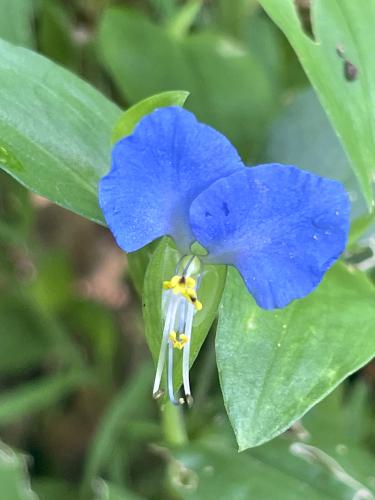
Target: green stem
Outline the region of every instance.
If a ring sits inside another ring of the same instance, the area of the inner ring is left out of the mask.
[[[169,445],[174,446],[181,446],[187,443],[188,439],[181,407],[173,405],[169,400],[161,409],[162,428],[165,440]]]

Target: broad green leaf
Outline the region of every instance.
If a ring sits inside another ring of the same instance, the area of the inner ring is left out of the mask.
[[[301,481],[285,474],[275,468],[243,454],[239,455],[234,450],[214,449],[202,446],[191,446],[174,454],[176,461],[172,466],[171,477],[176,492],[180,498],[196,500],[205,499],[212,499],[222,500],[227,499],[246,500],[253,498],[259,500],[266,500],[275,498],[275,485],[277,485],[277,495],[284,500],[300,500],[303,496],[311,500],[328,500],[319,490]]]
[[[266,442],[284,431],[314,405],[323,398],[346,377],[369,361],[375,355],[375,341],[372,332],[375,327],[374,303],[375,289],[362,273],[338,264],[328,272],[320,286],[307,298],[296,301],[284,309],[275,311],[265,311],[256,306],[255,302],[246,289],[238,273],[232,269],[229,274],[219,317],[216,345],[218,368],[226,408],[241,450]]]
[[[350,470],[350,460],[343,464],[341,455],[336,459],[322,449],[314,445],[300,441],[291,442],[286,439],[278,438],[267,444],[256,448],[251,453],[252,458],[260,462],[265,466],[278,471],[283,477],[293,478],[295,486],[291,492],[281,498],[297,498],[298,484],[304,484],[308,491],[317,498],[344,500],[351,500],[355,498],[374,499],[371,489],[362,482],[358,476]],[[374,458],[367,454],[363,454],[362,459],[370,459],[368,470],[375,465]],[[340,447],[343,443],[337,443],[336,447]],[[308,492],[306,498],[311,499]],[[263,476],[263,481],[268,480]]]
[[[100,57],[125,99],[133,104],[153,94],[180,88],[190,91],[192,90],[192,77],[189,66],[183,55],[181,46],[166,31],[151,22],[144,16],[134,11],[115,8],[110,8],[105,11],[99,27],[98,40]]]
[[[351,161],[369,207],[373,204],[373,178],[375,174],[375,128],[374,124],[375,92],[375,63],[372,50],[375,40],[373,21],[375,17],[375,1],[329,0],[314,0],[311,4],[311,13],[313,32],[316,40],[310,39],[303,31],[295,6],[294,0],[259,0],[262,6],[288,38],[314,87]],[[356,75],[351,79],[345,76],[345,59],[356,68]],[[342,58],[337,52],[342,52]]]
[[[323,491],[330,494],[330,498],[374,498],[374,490],[373,473],[375,466],[375,456],[368,448],[369,430],[373,427],[371,419],[366,426],[370,408],[366,408],[366,393],[362,384],[356,386],[350,390],[342,384],[335,391],[311,410],[303,419],[302,437],[295,431],[286,436],[274,440],[267,444],[250,450],[252,456],[296,478],[305,479]],[[322,476],[332,480],[326,482],[321,480]],[[319,481],[315,480],[319,473]]]
[[[169,479],[177,495],[183,498],[204,498],[221,500],[226,498],[267,500],[275,498],[289,499],[310,498],[334,499],[338,500],[358,498],[374,498],[373,472],[375,465],[375,457],[366,450],[369,442],[368,426],[364,428],[363,409],[363,391],[357,391],[343,403],[344,388],[341,386],[309,412],[297,431],[290,432],[265,444],[238,454],[229,423],[226,419],[215,413],[216,417],[205,432],[201,433],[187,446],[171,451],[169,471]],[[358,431],[362,430],[362,444],[357,438],[355,444],[351,434],[353,420]]]
[[[344,468],[347,474],[355,478],[374,493],[375,485],[372,478],[375,467],[375,456],[369,446],[369,437],[373,438],[373,422],[369,400],[369,392],[364,383],[360,382],[349,388],[342,385],[304,417],[303,424],[310,435],[308,442],[327,454]],[[318,454],[316,458],[325,458]]]
[[[74,45],[72,37],[73,29],[73,24],[67,12],[60,3],[55,0],[42,0],[39,10],[38,23],[38,44],[40,52],[53,61],[73,69],[77,67],[82,57],[82,47],[79,51]]]
[[[111,129],[120,115],[120,110],[94,89],[72,74],[37,54],[1,41],[0,46],[0,166],[28,188],[50,199],[56,203],[96,222],[103,223],[103,217],[97,203],[97,184],[99,179],[109,167]]]
[[[175,273],[176,266],[181,256],[168,238],[163,238],[151,258],[145,276],[143,299],[143,309],[146,337],[154,362],[158,360],[163,327],[162,306],[162,281],[169,280]],[[190,366],[193,364],[216,316],[225,283],[226,271],[225,266],[206,266],[201,285],[198,292],[199,299],[203,304],[203,309],[194,316],[190,358]],[[182,379],[181,368],[182,357],[180,352],[176,352],[175,360],[174,381],[176,389],[180,387]]]
[[[183,106],[189,94],[187,91],[170,91],[154,95],[145,99],[134,105],[123,113],[123,114],[115,125],[112,135],[112,143],[114,143],[126,136],[131,134],[139,121],[146,115],[158,108],[168,106]]]
[[[33,47],[35,44],[35,36],[32,27],[32,18],[34,14],[35,4],[34,0],[0,0],[0,12],[2,13],[0,16],[0,38],[1,38],[15,44],[29,47]]]
[[[7,391],[3,391],[0,397],[0,425],[8,424],[18,418],[28,416],[35,412],[45,409],[75,390],[89,381],[89,373],[82,371],[75,372],[69,372],[46,377],[37,381],[30,382],[18,388]]]
[[[228,136],[245,158],[255,155],[254,151],[263,137],[264,127],[275,105],[275,98],[271,91],[271,85],[261,64],[243,45],[224,35],[207,32],[196,33],[177,39],[169,33],[167,28],[158,26],[145,17],[134,11],[116,8],[106,9],[99,29],[98,40],[101,59],[127,102],[133,103],[155,93],[181,87],[191,93],[187,106],[200,120],[213,126]]]
[[[203,121],[212,125],[229,138],[238,149],[246,162],[249,158],[253,161],[264,138],[265,129],[269,119],[276,106],[276,93],[271,91],[271,82],[267,79],[265,71],[252,54],[241,44],[231,39],[212,33],[203,32],[187,38],[184,43],[184,51],[193,73],[196,77],[196,89],[187,103],[187,107],[193,111]]]
[[[12,449],[2,443],[0,445],[0,481],[1,495],[4,500],[38,500],[37,495],[31,490],[29,478],[27,473],[27,469],[25,457],[15,453]]]
[[[310,449],[303,443],[292,443],[287,440],[278,439],[249,453],[238,454],[235,450],[220,444],[221,438],[219,433],[216,437],[217,444],[208,445],[199,443],[173,452],[173,458],[170,468],[170,479],[178,498],[195,500],[206,499],[224,500],[228,499],[245,500],[251,499],[266,500],[277,498],[285,500],[299,500],[303,498],[310,500],[351,500],[355,494],[360,492],[368,494],[360,498],[374,498],[369,490],[337,464],[337,477],[334,470],[330,470],[326,463],[312,460],[310,462],[302,456],[302,450],[299,456],[295,450]],[[331,468],[334,462],[330,461]]]
[[[297,72],[303,73],[298,61],[291,48],[287,46],[280,31],[270,19],[264,16],[260,8],[256,15],[251,16],[250,19],[245,19],[242,29],[241,38],[244,44],[248,46],[265,71],[275,94],[283,91],[286,86],[290,92],[290,86],[298,84]],[[302,76],[306,79],[305,75]]]

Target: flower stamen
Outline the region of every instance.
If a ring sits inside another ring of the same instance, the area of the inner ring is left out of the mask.
[[[189,276],[183,276],[175,275],[168,281],[163,281],[163,289],[171,289],[175,295],[181,295],[184,297],[194,305],[197,311],[201,310],[203,306],[201,302],[198,300],[196,290],[196,280]]]
[[[181,273],[180,266],[184,259],[181,259],[177,267],[175,275],[169,280],[163,282],[163,304],[167,304],[163,333],[158,363],[156,373],[153,393],[154,399],[158,399],[165,393],[160,387],[162,375],[168,351],[167,374],[167,384],[169,399],[174,404],[183,404],[186,402],[191,407],[193,400],[191,393],[189,376],[190,358],[190,349],[193,320],[195,314],[202,309],[203,305],[198,299],[197,294],[197,289],[200,285],[201,279],[199,272],[199,267],[194,271],[197,275],[197,279],[192,277],[191,265],[196,258],[194,255],[187,262]],[[173,380],[174,350],[182,351],[182,375],[185,398],[175,397],[174,391]],[[179,269],[181,274],[178,273]]]
[[[171,331],[169,335],[169,339],[172,344],[173,348],[178,348],[176,349],[182,350],[185,345],[188,341],[188,337],[185,334],[181,333],[176,333],[175,331]]]
[[[160,390],[160,385],[164,366],[165,362],[166,354],[168,343],[168,335],[171,330],[174,326],[175,318],[180,298],[172,295],[169,298],[169,299],[163,332],[162,339],[157,367],[156,372],[153,390],[153,397],[158,400],[162,394]]]

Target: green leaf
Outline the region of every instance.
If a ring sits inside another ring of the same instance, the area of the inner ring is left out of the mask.
[[[111,311],[104,307],[103,305],[93,301],[84,301],[80,296],[78,299],[70,301],[69,308],[69,316],[66,320],[66,326],[69,332],[79,332],[79,345],[83,342],[90,354],[90,359],[95,367],[95,373],[98,380],[104,386],[110,387],[113,383],[114,373],[115,358],[118,353],[118,325]],[[77,341],[77,334],[74,339]]]
[[[292,479],[292,491],[281,498],[298,498],[299,487],[307,490],[304,496],[309,499],[311,494],[313,498],[335,499],[340,500],[345,499],[362,498],[373,499],[374,497],[370,490],[351,469],[353,469],[347,461],[342,466],[342,457],[338,455],[338,460],[321,449],[309,443],[298,441],[291,442],[286,439],[277,439],[251,451],[252,459],[259,461],[267,468],[278,471],[283,478]],[[370,460],[370,464],[374,465],[373,457],[368,454],[361,457]],[[268,474],[263,477],[263,482],[267,481]],[[343,443],[337,443],[339,450]],[[371,465],[367,468],[371,471]]]
[[[277,485],[277,497],[287,500],[304,498],[313,499],[333,499],[374,498],[370,491],[374,491],[373,476],[375,457],[367,449],[369,442],[368,427],[363,428],[364,422],[363,414],[365,402],[363,386],[348,394],[348,388],[342,385],[327,398],[311,410],[298,428],[268,443],[238,454],[230,427],[226,419],[215,413],[215,419],[209,426],[209,431],[200,434],[190,445],[171,450],[169,469],[169,480],[177,496],[184,498],[226,499],[226,498],[267,500],[275,498]],[[362,444],[352,439],[353,422],[362,437]],[[370,430],[374,426],[369,420]]]
[[[96,495],[94,500],[142,500],[142,497],[124,488],[124,486],[120,486],[98,479],[95,483],[95,491]]]
[[[151,368],[149,364],[144,364],[138,369],[133,377],[130,381],[119,393],[113,400],[103,417],[89,449],[87,459],[85,466],[82,487],[83,491],[87,493],[96,477],[105,472],[113,459],[114,451],[118,443],[122,446],[122,442],[119,442],[119,438],[122,432],[125,421],[135,417],[143,406],[138,403],[146,396],[150,402],[149,390],[151,375]]]
[[[285,500],[299,500],[304,497],[309,500],[352,499],[359,490],[371,493],[352,477],[337,473],[337,478],[325,463],[304,460],[301,456],[293,455],[293,445],[306,446],[301,443],[292,443],[279,439],[250,453],[239,454],[232,449],[219,444],[222,436],[216,435],[217,445],[194,444],[181,450],[174,451],[170,469],[170,479],[178,498],[195,500],[206,499],[227,499],[246,500],[250,499],[267,500],[278,498]],[[371,495],[362,498],[373,498]],[[344,479],[348,479],[347,485]]]
[[[113,8],[106,10],[100,25],[98,36],[100,57],[126,101],[133,103],[155,93],[181,87],[191,93],[187,108],[195,113],[199,119],[213,126],[228,136],[244,156],[255,155],[254,151],[263,138],[264,128],[275,105],[275,98],[271,90],[271,85],[262,66],[246,48],[234,40],[219,34],[207,32],[196,33],[177,39],[169,33],[167,28],[160,27],[135,11]]]
[[[225,405],[239,445],[240,450],[263,443],[283,432],[309,409],[324,397],[346,377],[369,361],[375,354],[375,341],[371,332],[375,329],[374,307],[375,289],[362,273],[338,264],[328,272],[318,289],[305,299],[299,300],[282,310],[265,311],[257,307],[237,272],[232,269],[229,275],[219,317],[216,346],[218,367]]]
[[[0,442],[0,481],[1,495],[4,499],[11,500],[38,500],[36,494],[31,490],[27,469],[25,457],[15,453],[11,448]]]
[[[110,139],[112,127],[120,115],[120,110],[94,89],[80,79],[46,59],[25,49],[0,41],[0,78],[1,82],[0,97],[0,166],[28,188],[50,199],[56,203],[96,222],[103,223],[103,217],[97,203],[97,185],[99,178],[108,170],[110,154]]]
[[[0,397],[0,424],[4,425],[15,421],[15,419],[27,416],[42,409],[47,408],[53,404],[81,386],[89,380],[89,373],[82,371],[75,371],[46,377],[35,382],[30,382],[16,389],[9,391],[3,391]]]
[[[375,65],[372,48],[375,41],[373,22],[375,15],[375,1],[357,2],[350,0],[314,0],[311,4],[312,26],[316,41],[311,40],[303,31],[295,6],[294,0],[259,0],[262,6],[288,38],[314,87],[351,161],[369,207],[373,204],[374,195],[372,183],[375,172],[375,129],[374,122],[375,94],[375,84],[374,79]],[[356,77],[351,80],[345,77],[345,59],[356,67],[357,71]],[[343,52],[342,58],[338,55],[337,49]]]
[[[346,472],[355,478],[375,493],[372,477],[375,466],[375,457],[369,445],[369,435],[373,440],[373,422],[369,400],[369,391],[363,382],[357,382],[354,386],[348,387],[340,386],[327,398],[306,415],[303,421],[303,425],[310,435],[308,442],[321,450],[342,466]]]
[[[168,106],[183,106],[190,92],[182,91],[170,91],[154,95],[145,99],[134,105],[123,113],[123,114],[115,125],[112,135],[112,143],[115,143],[122,138],[131,134],[139,121],[146,115],[158,108]]]
[[[54,345],[53,341],[46,331],[40,330],[40,323],[35,312],[28,303],[20,294],[9,293],[8,295],[3,297],[0,304],[0,336],[1,340],[0,359],[0,374],[16,374],[22,372],[27,372],[42,362],[50,352]]]
[[[210,499],[220,499],[233,498],[240,500],[246,500],[252,498],[263,500],[275,498],[275,485],[277,485],[277,497],[289,500],[298,500],[303,496],[311,500],[327,499],[312,487],[299,480],[284,474],[279,470],[248,456],[236,454],[233,450],[213,449],[202,446],[192,446],[174,454],[177,460],[174,464],[171,474],[176,493],[183,499],[199,500],[203,498]]]
[[[33,489],[38,496],[39,500],[65,500],[69,497],[69,500],[79,500],[79,493],[76,487],[73,485],[64,481],[53,479],[47,477],[43,477],[32,481],[32,485]]]
[[[201,120],[210,124],[216,128],[229,138],[238,149],[245,161],[251,158],[253,162],[264,139],[266,126],[276,106],[276,96],[263,68],[252,54],[243,45],[232,39],[216,34],[203,32],[186,38],[183,46],[187,59],[190,63],[195,80],[196,87],[189,100],[187,105]]]
[[[356,242],[366,233],[366,237],[368,232],[373,233],[375,221],[375,211],[373,208],[373,211],[369,213],[363,215],[356,219],[351,225],[350,229],[348,245],[352,245]]]
[[[34,0],[0,0],[0,11],[2,14],[0,17],[0,38],[1,38],[15,44],[29,47],[33,47],[35,44],[34,35],[32,27],[32,18],[34,14]]]
[[[183,38],[189,31],[194,22],[202,7],[203,0],[188,0],[186,4],[181,6],[177,12],[168,20],[166,28],[170,34],[177,39]]]
[[[7,245],[18,245],[23,244],[27,241],[34,217],[30,201],[29,193],[17,182],[4,172],[0,171],[0,243]]]
[[[184,58],[181,47],[166,31],[149,21],[146,17],[134,11],[117,8],[110,8],[105,11],[99,27],[98,38],[100,57],[125,99],[132,104],[153,94],[177,88],[181,88],[191,91],[192,87],[190,70],[187,62]]]
[[[240,35],[245,27],[249,24],[250,17],[258,7],[258,3],[257,0],[233,0],[229,2],[226,0],[219,0],[212,5],[216,12],[217,23],[218,23],[220,29],[235,37]]]
[[[73,24],[66,10],[55,0],[42,0],[40,8],[40,12],[38,18],[38,43],[39,49],[45,56],[62,65],[71,69],[78,68],[81,61],[82,64],[82,47],[81,50],[74,46],[73,39]]]
[[[181,256],[168,238],[163,238],[151,258],[145,277],[143,299],[143,311],[147,341],[155,364],[158,360],[163,328],[162,307],[162,281],[169,280],[175,273],[176,266]],[[205,266],[205,271],[198,294],[199,299],[203,304],[203,309],[194,316],[190,359],[190,367],[193,364],[216,316],[225,284],[226,270],[225,266]],[[175,360],[174,383],[176,389],[180,387],[182,380],[181,365],[182,357],[180,352],[176,352]]]

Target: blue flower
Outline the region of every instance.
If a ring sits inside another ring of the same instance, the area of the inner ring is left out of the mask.
[[[318,285],[327,270],[344,250],[349,226],[349,202],[347,194],[339,182],[323,178],[288,165],[272,164],[245,168],[234,148],[225,137],[212,128],[197,121],[193,114],[179,107],[166,107],[155,111],[141,120],[132,135],[120,140],[113,149],[111,171],[101,180],[99,192],[100,204],[106,220],[120,247],[129,252],[136,251],[155,239],[165,235],[170,235],[183,255],[190,255],[193,242],[198,241],[209,253],[200,261],[236,266],[248,289],[260,307],[267,309],[284,307],[293,300],[306,296]],[[167,347],[183,349],[185,372],[189,362],[189,350],[193,315],[201,308],[197,293],[199,278],[195,259],[190,258],[187,262],[181,263],[174,277],[165,284],[165,293],[169,297],[165,315],[165,327],[154,392],[158,394]],[[184,384],[186,393],[190,396],[190,389],[185,373]],[[172,386],[169,395],[174,399]]]

